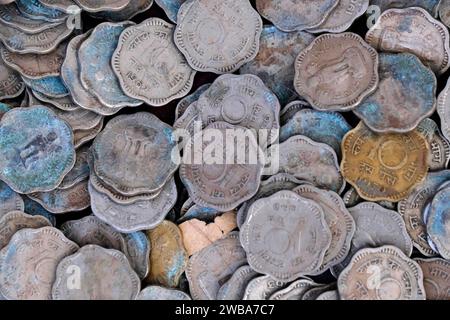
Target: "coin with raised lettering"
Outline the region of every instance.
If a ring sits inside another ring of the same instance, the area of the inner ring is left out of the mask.
[[[160,286],[156,286],[152,285],[145,288],[140,292],[136,299],[137,300],[191,300],[190,296],[182,291],[174,289],[171,289]]]
[[[427,300],[450,300],[450,262],[446,260],[440,258],[428,259],[417,258],[413,260],[415,260],[419,265],[422,270],[424,279],[424,286]]]
[[[446,86],[443,90],[439,95],[437,103],[437,111],[441,121],[441,129],[444,135],[447,139],[450,139],[450,102],[449,98],[450,86],[450,81],[448,81]]]
[[[444,137],[440,131],[439,127],[435,121],[430,118],[426,118],[418,125],[417,130],[423,134],[429,142],[430,148],[429,161],[430,171],[437,171],[444,170],[448,167],[450,160],[450,142]]]
[[[276,280],[267,275],[265,276],[260,276],[253,279],[249,282],[245,290],[245,294],[244,295],[243,300],[255,300],[253,301],[262,300],[267,300],[277,291],[287,286],[289,284],[284,282]]]
[[[64,12],[57,9],[51,8],[44,5],[38,0],[16,0],[15,2],[20,12],[26,16],[31,19],[38,19],[43,20],[49,22],[56,22],[56,21],[60,22],[68,16]]]
[[[12,69],[7,65],[5,63],[1,58],[0,60],[0,100],[14,98],[20,95],[25,90],[25,85],[21,78],[19,73]]]
[[[131,1],[129,0],[100,0],[102,1],[94,0],[75,0],[78,5],[85,11],[89,12],[110,11],[118,11],[124,9]],[[137,0],[132,0],[132,1],[136,1]]]
[[[223,284],[220,288],[217,295],[217,300],[242,300],[244,296],[246,288],[250,281],[258,276],[258,273],[252,269],[249,265],[244,265],[236,270],[235,272],[226,283]]]
[[[319,285],[312,280],[308,279],[302,279],[297,280],[293,282],[287,287],[280,290],[272,294],[269,298],[269,300],[302,300],[303,295],[309,290]]]
[[[0,5],[0,21],[5,24],[9,26],[17,29],[24,32],[33,34],[34,33],[38,33],[43,30],[51,28],[62,23],[60,22],[49,22],[43,23],[43,21],[39,19],[31,19],[26,16],[20,12],[16,5],[12,3],[8,4]]]
[[[450,186],[446,186],[437,193],[433,198],[426,222],[428,234],[441,256],[446,259],[450,259]]]

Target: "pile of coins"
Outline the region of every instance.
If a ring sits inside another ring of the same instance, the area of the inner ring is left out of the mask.
[[[0,299],[231,300],[450,300],[450,82],[447,77],[450,64],[450,1],[321,0],[317,1],[269,0],[155,0],[0,0]]]

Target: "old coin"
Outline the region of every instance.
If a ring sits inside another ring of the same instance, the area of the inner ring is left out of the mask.
[[[326,252],[330,245],[332,237],[324,217],[323,209],[313,201],[306,199],[291,191],[281,191],[269,197],[257,200],[249,209],[247,220],[241,228],[241,243],[247,253],[248,263],[256,271],[269,275],[275,279],[286,282],[292,281],[305,274],[314,274],[321,266]]]
[[[372,131],[384,133],[385,132],[397,132],[404,133],[415,129],[421,121],[431,115],[435,111],[436,105],[436,98],[435,98],[437,82],[436,78],[433,72],[422,64],[418,58],[411,54],[381,54],[379,71],[380,77],[380,84],[376,91],[362,102],[354,111]]]
[[[437,18],[439,3],[442,2],[444,1],[436,0],[394,0],[396,1],[388,0],[370,0],[370,5],[375,5],[379,7],[381,12],[394,8],[418,7],[419,7],[424,9]]]
[[[239,232],[232,232],[224,238],[217,241],[200,251],[194,254],[189,260],[188,265],[186,270],[186,274],[189,284],[191,295],[194,300],[213,300],[217,298],[217,294],[224,280],[229,278],[238,268],[247,263],[246,255],[239,242]]]
[[[376,23],[366,34],[366,41],[375,48],[381,51],[390,52],[407,52],[415,55],[421,59],[423,63],[431,68],[435,73],[440,74],[444,73],[450,66],[450,61],[449,56],[450,50],[449,46],[450,40],[448,29],[443,24],[436,20],[425,10],[421,8],[413,7],[414,8],[396,9],[391,9],[384,12],[379,18]]]
[[[297,135],[290,138],[279,145],[272,146],[269,150],[269,154],[279,154],[279,172],[291,174],[297,178],[303,180],[310,182],[319,187],[328,189],[341,194],[345,187],[345,183],[340,171],[336,153],[331,147],[325,144],[315,142],[304,136]]]
[[[151,245],[145,233],[140,231],[135,232],[122,234],[124,238],[126,247],[126,251],[125,253],[131,265],[141,279],[143,279],[148,275],[150,266],[150,255]]]
[[[38,101],[34,102],[30,102],[29,105],[43,104],[47,106],[50,105],[64,111],[75,111],[80,108],[77,104],[73,102],[72,97],[69,95],[59,98],[49,97],[37,91],[32,91],[31,94],[33,96],[32,99],[36,99]]]
[[[19,73],[7,66],[4,61],[0,58],[0,100],[14,98],[20,95],[25,90],[25,85],[20,76]]]
[[[327,18],[338,4],[339,0],[315,0],[306,2],[293,0],[277,0],[273,1],[261,0],[257,0],[256,5],[258,12],[264,17],[270,21],[279,29],[286,32],[309,29],[320,26]]]
[[[419,265],[422,270],[424,279],[424,286],[427,300],[450,300],[450,262],[440,258],[428,259],[424,259],[418,258],[414,259]]]
[[[261,36],[259,50],[257,56],[251,61],[242,66],[239,70],[240,74],[253,74],[261,78],[268,88],[274,92],[278,98],[282,106],[297,98],[298,96],[293,86],[294,76],[295,72],[294,67],[295,60],[299,53],[309,45],[315,37],[303,31],[286,33],[279,30],[273,26],[264,26]]]
[[[26,108],[16,108],[5,114],[0,123],[0,135],[1,139],[0,146],[0,177],[14,190],[20,193],[42,192],[53,190],[59,185],[66,174],[73,168],[75,161],[75,152],[73,144],[73,134],[68,124],[58,118],[48,108],[40,106]]]
[[[247,0],[211,0],[209,1],[187,1],[180,7],[174,39],[177,46],[186,58],[191,67],[198,71],[219,73],[218,74],[234,72],[247,62],[252,60],[256,56],[259,46],[259,39],[262,29],[262,19]]]
[[[299,98],[299,100],[293,101],[291,102],[281,109],[280,114],[280,123],[281,125],[285,125],[297,112],[302,110],[306,108],[310,109],[312,108],[309,103],[302,98]]]
[[[101,18],[110,21],[116,22],[130,20],[135,16],[140,13],[147,11],[153,4],[153,0],[131,0],[129,4],[122,9],[118,11],[111,11],[111,10],[96,12],[95,17]]]
[[[359,35],[352,33],[343,33],[341,34],[325,34],[318,37],[304,50],[298,56],[295,63],[295,72],[294,85],[299,95],[303,97],[315,108],[322,111],[346,111],[354,109],[366,97],[376,90],[378,83],[378,53],[366,43]]]
[[[25,196],[22,197],[24,204],[24,208],[23,212],[25,212],[30,215],[35,216],[42,216],[46,218],[50,222],[52,226],[56,226],[56,220],[55,215],[51,213],[46,210],[38,203]]]
[[[423,275],[422,271],[417,263],[409,258],[400,250],[392,246],[383,246],[383,247],[372,249],[371,248],[360,250],[352,259],[351,263],[340,275],[338,281],[339,294],[342,300],[425,300],[425,292],[423,284]],[[378,276],[378,281],[374,277],[375,271]]]
[[[53,285],[52,294],[53,300],[134,300],[137,296],[140,290],[140,282],[139,278],[130,265],[126,257],[122,252],[112,249],[105,249],[96,245],[86,245],[76,253],[63,259],[58,265],[56,272],[56,279]],[[71,270],[75,264],[80,270],[80,288],[76,290],[71,289],[67,284],[72,273]]]
[[[338,290],[329,290],[331,291],[327,291],[319,295],[316,299],[317,300],[340,300],[340,298]]]
[[[290,284],[289,286],[274,293],[269,297],[269,300],[301,300],[303,295],[310,289],[319,285],[313,281],[309,279],[298,279]]]
[[[236,270],[235,272],[226,283],[221,286],[218,292],[217,296],[217,300],[242,300],[244,296],[246,288],[250,281],[258,276],[258,273],[252,269],[249,265],[244,265]]]
[[[360,196],[354,187],[350,187],[350,189],[343,195],[342,199],[347,207],[353,207],[360,203],[364,201]],[[396,210],[396,207],[397,209],[396,203],[388,201],[377,201],[376,203],[387,209],[392,210]]]
[[[143,102],[129,97],[124,93],[116,76],[112,68],[111,59],[118,44],[120,34],[128,27],[135,23],[129,22],[121,22],[119,23],[101,23],[94,29],[90,35],[80,46],[78,54],[78,60],[80,63],[80,77],[82,85],[85,89],[97,97],[100,102],[107,107],[115,109],[128,106],[138,106]]]
[[[58,187],[58,189],[65,189],[69,188],[73,186],[79,182],[88,178],[89,176],[89,166],[87,160],[90,151],[88,146],[83,146],[76,150],[76,161],[74,166],[70,172],[66,175],[61,183]]]
[[[426,221],[428,235],[436,246],[436,247],[443,258],[450,259],[450,190],[450,186],[447,186],[440,190],[434,197],[432,201],[428,217]]]
[[[191,300],[188,294],[184,293],[183,291],[172,289],[167,288],[159,286],[153,286],[153,285],[145,288],[140,292],[136,299],[139,300]]]
[[[179,101],[176,107],[175,114],[175,121],[182,116],[190,105],[199,99],[200,96],[209,88],[211,84],[208,83],[203,85],[199,87],[191,94],[185,97]]]
[[[250,281],[245,290],[245,294],[244,295],[243,300],[267,300],[277,291],[287,286],[288,284],[284,282],[278,281],[266,275],[267,276],[261,276],[257,277]]]
[[[444,135],[447,139],[450,139],[450,102],[449,98],[450,86],[450,81],[448,81],[446,86],[442,92],[439,95],[437,103],[437,111],[441,121],[441,128]]]
[[[76,149],[77,149],[84,144],[92,140],[99,134],[103,127],[103,119],[102,119],[99,124],[95,127],[91,129],[87,130],[76,130],[73,132],[74,138],[74,145]]]
[[[34,33],[38,33],[46,29],[48,29],[60,24],[62,22],[49,22],[43,23],[43,21],[38,19],[37,20],[28,18],[21,13],[15,4],[7,4],[5,5],[0,5],[0,21],[6,25],[17,29],[24,32],[33,34]]]
[[[96,127],[100,123],[103,118],[103,116],[91,111],[81,108],[71,111],[66,111],[56,108],[49,107],[55,113],[57,117],[67,122],[73,130],[88,130]]]
[[[197,219],[210,222],[210,221],[214,220],[214,218],[223,213],[219,211],[218,210],[193,204],[193,205],[186,210],[177,221],[178,224],[193,219]]]
[[[177,21],[177,15],[179,10],[181,6],[187,0],[155,0],[159,7],[163,9],[167,16],[171,21],[176,23]]]
[[[89,12],[110,11],[118,11],[124,9],[130,2],[130,0],[105,0],[101,1],[95,0],[75,0],[78,5],[85,11]]]
[[[0,120],[1,120],[4,114],[12,109],[9,105],[4,103],[0,102]]]
[[[24,211],[24,203],[21,196],[11,189],[7,184],[0,180],[0,218],[9,212],[14,211]]]
[[[450,2],[447,0],[441,0],[439,3],[438,7],[439,17],[442,22],[448,27],[450,26]]]
[[[348,133],[343,141],[343,159],[341,163],[342,173],[346,180],[355,187],[361,197],[370,201],[386,200],[396,202],[406,198],[414,187],[423,181],[428,170],[428,161],[429,147],[427,141],[419,132],[415,131],[403,134],[394,133],[386,134],[377,134],[369,130],[364,124],[360,123],[356,128]]]
[[[40,3],[46,7],[59,10],[64,12],[67,13],[71,13],[71,6],[75,6],[76,5],[74,1],[72,0],[39,0]]]
[[[317,286],[310,288],[302,295],[301,300],[315,300],[323,293],[333,289],[336,289],[336,284],[334,283],[330,283],[332,284],[327,284],[323,285],[319,284]]]
[[[437,171],[444,170],[447,168],[450,161],[450,142],[444,137],[440,131],[439,127],[434,120],[427,118],[418,124],[417,130],[423,134],[429,142],[430,148],[429,161],[430,171]]]
[[[23,80],[28,87],[33,90],[41,93],[49,97],[58,98],[68,96],[69,92],[62,81],[61,76],[54,76],[46,77],[38,79],[32,79],[22,76]]]
[[[78,250],[78,246],[74,243],[66,238],[60,231],[52,227],[44,227],[37,229],[23,229],[15,233],[8,244],[0,253],[0,291],[3,296],[10,300],[48,300],[52,297],[51,292],[57,266],[60,260]]]
[[[48,22],[53,22],[60,21],[64,20],[67,16],[64,12],[59,10],[48,7],[44,5],[38,0],[16,0],[15,2],[20,12],[26,16],[31,19],[37,19],[44,20]]]

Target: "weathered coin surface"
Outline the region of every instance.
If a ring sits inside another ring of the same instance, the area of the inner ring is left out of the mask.
[[[436,98],[435,98],[437,82],[435,75],[431,70],[423,65],[417,57],[411,54],[381,54],[379,67],[380,83],[376,91],[362,102],[354,111],[372,131],[381,132],[397,132],[404,133],[415,129],[421,121],[431,115],[435,111],[436,105]]]
[[[407,52],[415,55],[421,59],[423,63],[431,68],[435,73],[440,74],[444,73],[450,66],[450,61],[449,56],[450,50],[449,46],[450,40],[448,29],[443,24],[436,20],[425,10],[421,8],[413,7],[414,8],[396,9],[391,9],[384,12],[379,18],[376,23],[366,34],[366,41],[375,48],[381,51],[390,52]]]
[[[416,258],[415,260],[419,265],[422,270],[423,274],[423,278],[425,291],[427,300],[450,300],[450,262],[441,258],[427,259]]]
[[[280,123],[281,125],[285,125],[297,112],[302,110],[306,108],[311,109],[311,107],[309,103],[300,97],[299,100],[293,101],[281,109],[280,114]]]
[[[343,141],[343,159],[341,163],[342,173],[346,180],[357,190],[359,195],[368,201],[377,201],[384,200],[396,202],[406,198],[414,187],[419,184],[425,179],[428,169],[428,159],[429,149],[428,142],[419,132],[415,131],[403,134],[396,133],[384,134],[376,134],[370,130],[361,122],[356,128],[348,133]]]
[[[73,132],[74,138],[74,145],[76,149],[77,149],[87,142],[92,140],[99,134],[103,127],[103,118],[98,125],[91,129],[85,130],[76,130]]]
[[[86,40],[81,44],[78,54],[78,60],[80,63],[80,77],[82,86],[88,91],[97,97],[99,101],[107,107],[115,109],[127,106],[138,106],[143,102],[127,96],[120,87],[120,84],[112,68],[111,59],[118,44],[120,34],[128,27],[135,24],[131,22],[121,22],[119,23],[102,23],[97,26]]]
[[[122,9],[118,11],[109,11],[111,10],[96,12],[95,17],[102,18],[106,20],[115,22],[129,20],[138,14],[146,11],[153,5],[153,0],[131,0],[127,6]]]
[[[14,211],[24,211],[24,203],[20,195],[11,189],[7,184],[0,180],[0,218],[9,212]]]
[[[31,91],[31,95],[34,96],[29,98],[38,100],[35,102],[30,102],[29,105],[44,104],[42,105],[49,106],[53,106],[61,110],[66,111],[75,111],[79,109],[81,108],[77,105],[77,104],[73,102],[72,97],[69,95],[62,97],[59,98],[49,97],[37,91]],[[29,89],[27,93],[28,95],[30,90]]]
[[[1,120],[4,114],[12,109],[10,105],[0,102],[0,120]]]
[[[189,258],[183,244],[182,235],[177,225],[167,220],[165,220],[154,229],[147,231],[147,235],[150,241],[152,249],[150,253],[150,272],[146,280],[148,283],[161,285],[165,287],[174,288],[178,286],[180,277],[185,270]]]
[[[3,296],[10,300],[48,300],[52,297],[51,292],[57,266],[60,260],[78,250],[78,246],[74,243],[66,238],[60,231],[52,227],[44,227],[37,229],[23,229],[15,233],[8,244],[0,253],[0,291]]]
[[[289,284],[284,282],[278,281],[266,275],[267,276],[262,276],[255,278],[249,282],[245,290],[245,294],[244,295],[243,300],[268,300],[270,296],[279,290],[287,286]]]
[[[351,263],[340,275],[338,281],[339,294],[342,300],[425,300],[425,292],[423,282],[423,273],[419,266],[415,261],[408,258],[405,254],[395,247],[391,246],[383,246],[383,247],[371,249],[371,248],[361,250],[353,256]]]
[[[370,0],[370,5],[375,5],[379,7],[381,12],[394,8],[418,7],[426,10],[431,14],[436,17],[438,12],[438,8],[443,1],[437,0],[394,0],[396,1],[388,0]]]
[[[324,284],[318,284],[317,286],[310,288],[302,295],[301,300],[315,300],[323,293],[333,289],[336,289],[336,284],[334,283],[330,283],[332,284],[328,284],[322,285]]]
[[[19,73],[12,69],[7,65],[5,63],[1,58],[0,60],[0,100],[14,98],[20,95],[25,89],[25,85],[21,78]]]
[[[47,22],[45,23],[41,20],[36,20],[28,18],[21,13],[15,4],[0,5],[0,21],[5,24],[12,27],[25,32],[33,34],[55,26],[62,22]]]
[[[448,27],[450,26],[450,2],[446,0],[441,0],[439,3],[438,7],[439,17],[442,22]]]
[[[16,108],[5,114],[0,123],[0,177],[14,190],[20,193],[27,193],[52,190],[58,186],[64,177],[72,168],[75,162],[75,152],[73,144],[73,134],[68,124],[58,118],[47,107],[36,106],[28,108]]]
[[[207,84],[202,85],[195,90],[194,92],[187,96],[186,96],[179,101],[176,107],[175,114],[175,121],[182,116],[191,104],[198,100],[201,95],[209,88],[211,84],[207,83]]]
[[[58,108],[54,108],[50,107],[51,110],[55,113],[57,117],[67,122],[73,130],[88,130],[96,127],[100,123],[103,118],[103,116],[91,111],[81,108],[71,111],[65,111]]]
[[[23,212],[33,216],[42,216],[46,218],[50,222],[52,226],[56,226],[56,220],[55,215],[51,213],[46,210],[38,203],[25,196],[22,197],[24,203],[24,207]]]
[[[438,250],[441,256],[446,259],[450,259],[450,186],[446,186],[437,193],[432,200],[430,210],[426,222],[428,234]]]
[[[187,0],[155,0],[159,7],[163,9],[167,16],[171,21],[176,23],[177,21],[177,15],[179,10],[181,6]]]
[[[246,288],[250,281],[258,276],[258,273],[252,269],[249,265],[244,265],[236,270],[234,274],[230,278],[227,282],[222,285],[219,290],[217,296],[217,300],[242,300],[244,296]]]
[[[303,295],[310,289],[318,285],[313,281],[309,279],[300,279],[291,283],[289,286],[274,293],[269,297],[269,300],[301,300]]]
[[[316,299],[317,300],[340,300],[340,298],[338,290],[330,290],[332,291],[327,291],[319,295]]]
[[[186,274],[189,284],[191,295],[194,300],[213,300],[217,298],[217,294],[224,280],[229,278],[238,268],[247,263],[245,251],[241,246],[239,242],[239,232],[232,232],[222,239],[218,240],[209,246],[191,256],[186,270]]]
[[[281,191],[269,197],[257,200],[249,209],[247,220],[241,228],[241,243],[247,253],[248,263],[256,271],[269,275],[275,279],[286,282],[292,281],[305,274],[313,274],[321,267],[326,252],[330,245],[332,237],[330,230],[325,220],[322,208],[313,201],[302,197],[291,191]]]
[[[126,247],[126,251],[125,253],[131,265],[140,278],[143,279],[148,275],[150,266],[150,255],[151,245],[145,233],[140,231],[129,233],[121,234],[124,238]]]
[[[100,1],[96,0],[75,0],[78,5],[84,10],[89,12],[110,11],[118,11],[125,8],[130,2],[130,0],[104,0]],[[135,1],[137,0],[133,0],[131,1]]]
[[[440,131],[439,127],[435,121],[430,118],[426,118],[418,125],[417,129],[421,134],[425,136],[429,143],[430,147],[429,161],[430,171],[436,171],[445,170],[448,166],[450,159],[450,142],[444,137]]]
[[[182,291],[174,289],[164,288],[166,287],[156,286],[152,285],[145,288],[139,293],[136,299],[139,300],[191,300],[190,296]]]
[[[170,24],[159,18],[150,18],[138,25],[126,28],[120,36],[117,48],[112,58],[112,67],[120,82],[121,87],[128,96],[141,100],[152,106],[162,106],[175,99],[185,96],[192,88],[195,72],[189,65],[184,57],[174,44],[173,39],[174,25]]]
[[[378,53],[364,41],[359,35],[352,33],[342,33],[340,34],[325,34],[318,37],[304,50],[298,56],[295,62],[295,72],[294,85],[299,95],[305,98],[314,108],[324,111],[346,111],[354,109],[362,100],[376,90],[379,81],[378,72]]]
[[[59,10],[48,7],[44,5],[38,0],[16,0],[15,2],[20,12],[26,16],[31,19],[37,19],[44,20],[48,22],[60,21],[64,20],[67,16],[64,12]]]
[[[234,72],[247,62],[252,60],[256,56],[259,46],[259,39],[262,29],[262,19],[247,0],[211,0],[209,1],[187,1],[180,8],[178,15],[174,39],[177,46],[186,58],[191,67],[198,71],[219,73],[218,74]]]
[[[258,12],[264,17],[273,23],[276,27],[285,32],[289,32],[299,30],[311,29],[320,25],[324,22],[338,4],[339,0],[315,0],[306,2],[294,0],[277,0],[273,1],[261,0],[257,0],[256,5]]]
[[[437,112],[440,118],[441,122],[441,128],[442,132],[447,139],[450,139],[450,101],[449,97],[450,87],[450,81],[447,81],[447,85],[439,95],[437,103]]]
[[[89,166],[87,161],[88,157],[90,151],[88,146],[83,146],[76,150],[76,161],[74,166],[70,172],[66,175],[61,183],[58,187],[58,189],[65,189],[69,188],[73,186],[79,182],[88,178],[89,176]]]
[[[279,30],[273,26],[264,26],[261,36],[259,50],[257,56],[251,61],[242,66],[239,70],[240,74],[253,74],[261,78],[268,88],[276,94],[282,106],[297,98],[297,94],[293,86],[294,74],[295,76],[294,64],[295,60],[299,53],[309,45],[314,40],[314,36],[305,32],[296,32],[286,33]]]
[[[140,282],[139,278],[130,265],[126,257],[122,252],[112,249],[105,249],[96,245],[86,245],[76,253],[63,259],[58,265],[56,272],[56,279],[53,285],[52,296],[53,300],[134,300],[137,296],[140,290]],[[74,266],[78,267],[80,278],[79,289],[75,290],[67,285]]]
[[[269,154],[279,154],[279,172],[291,174],[299,179],[308,181],[319,187],[328,189],[340,193],[344,190],[345,186],[344,180],[340,172],[336,153],[331,147],[325,144],[316,142],[304,136],[298,135],[290,138],[279,145],[272,146],[269,150]]]
[[[68,96],[69,92],[65,86],[60,76],[53,76],[45,77],[37,79],[32,79],[22,76],[23,80],[28,87],[33,90],[41,93],[49,97],[58,98]]]
[[[75,6],[76,4],[74,0],[39,0],[40,3],[46,7],[54,9],[60,10],[66,13],[72,13],[71,8],[71,6]]]

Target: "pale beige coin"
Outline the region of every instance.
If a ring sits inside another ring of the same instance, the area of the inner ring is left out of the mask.
[[[424,280],[424,286],[427,300],[450,300],[450,262],[446,260],[440,258],[428,259],[424,259],[418,258],[414,260],[419,264],[423,272]]]
[[[343,33],[341,34],[325,34],[318,37],[304,50],[299,55],[295,63],[295,72],[294,85],[299,95],[303,97],[316,109],[323,111],[345,111],[352,110],[368,96],[376,90],[379,81],[378,72],[378,53],[364,41],[359,35],[352,33]]]
[[[450,41],[449,31],[444,25],[435,19],[425,10],[421,8],[413,7],[414,8],[396,9],[391,9],[384,12],[373,27],[366,33],[366,41],[371,45],[378,50],[386,52],[406,52],[414,54],[421,59],[423,63],[431,68],[435,73],[440,74],[444,73],[450,66],[450,58],[449,60],[450,49],[449,45]]]
[[[189,65],[184,57],[174,44],[173,39],[174,25],[170,24],[159,18],[150,18],[138,25],[126,28],[120,37],[118,46],[112,58],[113,69],[119,80],[122,88],[128,96],[141,100],[152,106],[162,106],[175,99],[185,96],[192,88],[195,72]]]
[[[0,100],[14,98],[20,95],[25,89],[25,85],[18,72],[12,69],[4,63],[4,61],[0,58]]]
[[[89,12],[112,11],[118,11],[124,9],[130,2],[131,1],[137,1],[135,0],[75,0],[76,3],[85,11]]]
[[[221,74],[234,72],[247,62],[252,60],[257,54],[259,46],[259,39],[262,29],[262,21],[260,16],[252,7],[248,0],[210,0],[208,1],[187,1],[179,9],[174,39],[177,46],[184,55],[192,68],[199,71],[216,73]]]

